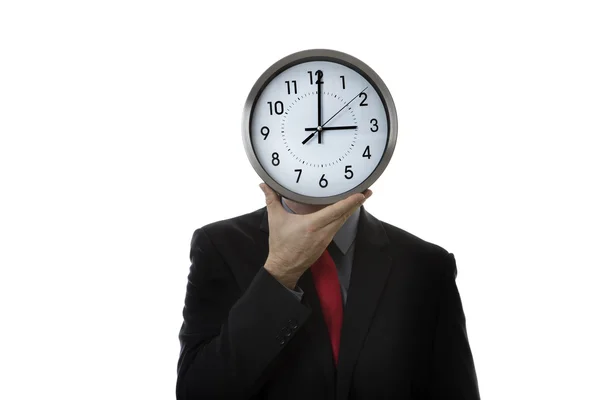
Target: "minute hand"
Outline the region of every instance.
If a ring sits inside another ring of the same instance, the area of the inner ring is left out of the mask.
[[[367,86],[362,90],[353,98],[347,103],[330,118],[324,123],[321,125],[321,129],[322,128],[328,123],[337,115],[355,100],[361,94],[369,87]],[[319,130],[316,130],[310,134],[302,143],[302,144],[306,144],[318,131]]]

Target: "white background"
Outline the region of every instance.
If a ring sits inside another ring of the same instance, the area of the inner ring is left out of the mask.
[[[264,204],[258,178],[245,157],[240,134],[241,110],[254,80],[271,64],[289,53],[308,48],[331,48],[350,53],[369,64],[384,79],[394,97],[399,115],[399,140],[394,156],[365,207],[376,216],[453,252],[458,262],[458,281],[483,399],[599,399],[599,251],[598,136],[600,132],[600,16],[592,1],[412,2],[281,2],[174,2],[170,1],[51,2],[5,1],[0,6],[0,324],[0,399],[174,399],[179,330],[189,263],[189,243],[195,227],[255,210]]]

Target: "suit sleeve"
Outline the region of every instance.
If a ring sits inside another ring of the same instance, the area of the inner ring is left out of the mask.
[[[268,377],[269,367],[309,317],[311,311],[294,296],[262,266],[245,292],[241,293],[232,273],[204,230],[200,228],[194,234],[190,256],[191,260],[183,312],[183,322],[179,335],[181,347],[177,370],[176,396],[178,400],[229,398],[247,399],[257,392]]]
[[[286,288],[289,292],[296,297],[298,301],[301,301],[304,294],[304,291],[300,288],[297,286],[296,285],[295,289],[290,289]]]
[[[430,386],[430,400],[479,400],[480,398],[475,368],[466,330],[466,320],[456,282],[457,270],[454,255],[449,252],[445,272],[441,282],[439,309],[434,344],[432,379]]]

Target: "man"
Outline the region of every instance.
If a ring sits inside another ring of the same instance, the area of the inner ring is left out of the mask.
[[[452,253],[381,221],[366,212],[362,205],[372,193],[368,190],[326,207],[305,205],[281,198],[265,184],[261,184],[267,207],[245,215],[205,226],[194,233],[190,253],[191,263],[180,335],[181,351],[178,364],[177,395],[178,399],[411,399],[479,399],[477,379],[466,331],[465,318],[455,280],[457,269]]]

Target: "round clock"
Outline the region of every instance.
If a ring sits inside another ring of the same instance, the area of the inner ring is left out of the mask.
[[[252,165],[263,181],[284,197],[305,204],[331,204],[352,194],[366,190],[378,179],[391,159],[397,138],[397,117],[393,100],[386,86],[379,76],[363,62],[347,54],[331,50],[308,50],[292,54],[278,61],[263,73],[251,90],[244,107],[242,132],[245,150]]]

